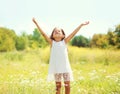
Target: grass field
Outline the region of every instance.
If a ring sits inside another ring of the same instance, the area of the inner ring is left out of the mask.
[[[120,50],[108,50],[84,48],[70,47],[68,49],[72,70],[73,70],[74,80],[71,84],[71,94],[120,94]],[[55,94],[55,86],[54,82],[48,82],[46,81],[48,69],[49,63],[48,65],[49,59],[49,47],[43,49],[30,50],[28,49],[24,51],[19,52],[15,51],[12,52],[0,53],[0,94]],[[62,87],[62,94],[64,94],[64,84]]]

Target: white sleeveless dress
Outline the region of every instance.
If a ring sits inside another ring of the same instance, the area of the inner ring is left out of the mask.
[[[53,40],[51,49],[50,58],[49,66],[48,75],[48,79],[47,77],[48,81],[55,81],[54,75],[57,73],[69,73],[71,82],[73,79],[72,72],[69,61],[68,56],[67,48],[64,40],[57,42]]]

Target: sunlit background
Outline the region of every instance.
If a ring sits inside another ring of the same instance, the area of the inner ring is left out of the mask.
[[[74,80],[71,84],[71,94],[120,94],[120,12],[119,14],[120,6],[120,0],[0,0],[0,94],[56,94],[55,85],[55,81],[49,83],[46,79],[48,74],[49,61],[50,53],[50,47],[43,37],[41,35],[36,28],[35,24],[31,21],[34,16],[43,30],[49,35],[50,35],[54,27],[62,27],[67,35],[71,33],[77,26],[86,21],[90,21],[90,24],[81,28],[80,32],[77,33],[78,36],[76,36],[67,44],[68,50],[68,54],[70,62],[71,67],[73,72]],[[64,88],[64,84],[62,84],[61,94],[64,94],[65,90]]]
[[[21,32],[27,32],[29,35],[34,30],[35,26],[32,21],[32,18],[35,17],[38,21],[40,25],[46,33],[47,31],[48,35],[50,35],[53,28],[57,26],[62,28],[65,30],[66,34],[68,34],[74,30],[79,24],[85,21],[90,21],[90,25],[82,29],[80,33],[77,33],[87,37],[92,37],[93,34],[98,33],[107,33],[108,29],[110,28],[114,29],[115,26],[120,23],[120,15],[119,10],[120,8],[119,3],[120,5],[120,0],[1,0],[0,3],[0,26],[6,27],[12,29],[14,29],[17,34],[21,34]]]

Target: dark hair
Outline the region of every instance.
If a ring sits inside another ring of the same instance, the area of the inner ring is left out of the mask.
[[[56,28],[57,27],[55,27],[52,32],[50,38],[50,39],[55,40],[53,37],[53,34]],[[65,33],[63,29],[61,29],[63,35],[65,36]],[[65,37],[61,39],[62,41]]]

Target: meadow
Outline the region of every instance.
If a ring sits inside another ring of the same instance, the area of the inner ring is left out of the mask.
[[[69,46],[68,48],[69,56],[74,77],[74,80],[75,81],[71,82],[71,94],[120,94],[120,50],[105,49],[101,49],[95,48],[94,49],[90,48],[83,48],[73,47]],[[45,47],[47,48],[36,49],[32,50],[31,49],[27,49],[23,51],[18,51],[6,52],[0,53],[0,94],[55,94],[55,83],[53,82],[47,82],[46,78],[47,78],[48,69],[49,65],[49,55],[50,51],[49,47]],[[64,83],[62,86],[62,94],[64,94]]]

